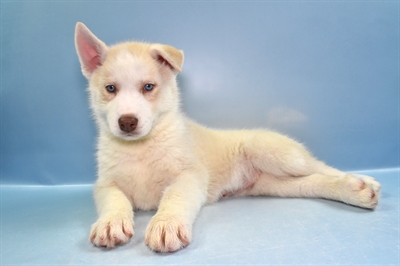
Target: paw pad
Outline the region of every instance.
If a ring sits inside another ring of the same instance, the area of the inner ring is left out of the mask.
[[[183,223],[176,217],[170,217],[158,218],[156,215],[151,221],[147,229],[146,234],[146,245],[154,251],[159,252],[174,252],[178,250],[183,248],[189,244],[191,239],[191,229]]]
[[[129,241],[129,240],[133,235],[133,222],[128,219],[120,218],[109,219],[105,218],[100,218],[97,222],[93,224],[91,229],[90,240],[94,245],[103,247],[112,248],[118,245],[123,244]]]
[[[339,182],[345,185],[344,189],[341,193],[341,200],[349,204],[365,208],[373,209],[377,206],[380,194],[379,193],[380,188],[380,184],[371,177],[360,175],[349,174],[341,178]]]

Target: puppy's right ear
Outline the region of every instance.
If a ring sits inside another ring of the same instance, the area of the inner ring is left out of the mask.
[[[107,53],[108,49],[105,43],[100,40],[82,23],[78,22],[75,29],[75,44],[81,67],[83,75],[89,80],[94,70],[101,66]]]

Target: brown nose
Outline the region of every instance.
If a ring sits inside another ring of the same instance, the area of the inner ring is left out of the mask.
[[[137,126],[138,122],[138,119],[135,117],[131,115],[124,115],[120,117],[118,121],[119,127],[121,130],[127,133],[134,131]]]

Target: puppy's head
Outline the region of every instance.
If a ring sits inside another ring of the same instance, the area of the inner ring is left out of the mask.
[[[126,140],[137,140],[149,134],[154,127],[166,113],[178,111],[179,97],[176,82],[176,74],[181,71],[183,60],[183,52],[167,45],[130,42],[124,43],[109,47],[100,40],[82,23],[77,23],[75,33],[75,43],[83,75],[88,79],[91,104],[96,120],[101,130]]]

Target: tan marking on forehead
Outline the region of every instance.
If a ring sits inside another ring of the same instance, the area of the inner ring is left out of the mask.
[[[129,43],[114,47],[110,52],[104,64],[104,66],[107,70],[109,76],[117,82],[138,86],[143,80],[151,80],[158,79],[159,74],[159,70],[156,63],[149,53],[148,46],[144,44]]]
[[[139,58],[133,55],[128,51],[121,51],[117,56],[115,60],[115,64],[118,68],[118,70],[115,70],[117,75],[120,73],[126,72],[126,74],[132,74],[137,77],[141,77],[147,75],[147,70],[148,66]]]

